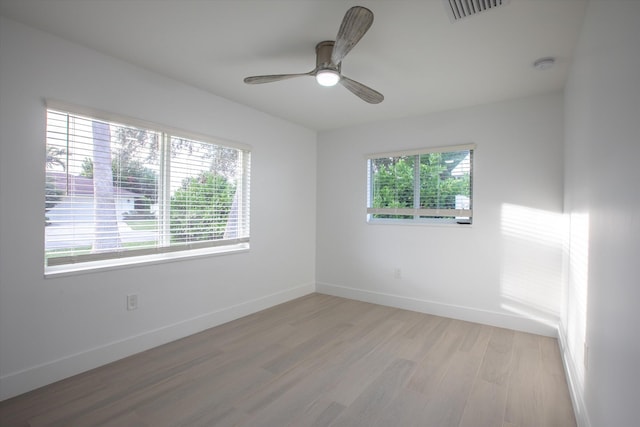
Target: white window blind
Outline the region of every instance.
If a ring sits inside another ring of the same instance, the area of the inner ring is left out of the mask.
[[[130,125],[117,121],[51,108],[47,110],[45,204],[45,267],[213,247],[221,248],[249,247],[249,209],[250,153],[248,149],[184,135],[155,127]]]
[[[367,220],[371,222],[436,222],[471,223],[473,215],[472,207],[473,173],[473,156],[475,144],[373,154],[367,156],[368,174]]]

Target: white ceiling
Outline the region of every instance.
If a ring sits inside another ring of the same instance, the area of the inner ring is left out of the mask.
[[[512,0],[505,6],[451,23],[441,0],[199,0],[0,0],[0,14],[243,104],[316,130],[326,130],[391,118],[417,115],[559,90],[563,87],[572,53],[585,12],[586,0]],[[367,104],[339,85],[331,88],[319,87],[311,76],[260,85],[245,85],[242,78],[253,75],[308,72],[315,67],[315,45],[322,40],[334,40],[345,11],[355,4],[371,8],[375,16],[371,29],[343,61],[342,73],[383,93],[386,99],[378,105]],[[557,57],[556,66],[540,72],[532,67],[533,60],[547,56]]]

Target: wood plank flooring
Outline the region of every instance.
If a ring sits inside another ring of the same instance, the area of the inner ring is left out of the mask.
[[[346,426],[400,427],[409,426],[511,427],[576,426],[556,339],[318,294],[312,294],[99,368],[0,403],[0,425],[5,427],[84,426],[224,426],[259,427]]]

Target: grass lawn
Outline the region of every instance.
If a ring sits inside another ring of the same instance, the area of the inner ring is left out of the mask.
[[[130,220],[125,221],[128,226],[133,230],[140,231],[152,231],[156,229],[157,225],[157,220]]]

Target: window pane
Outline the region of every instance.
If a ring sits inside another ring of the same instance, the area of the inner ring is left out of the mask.
[[[423,154],[420,158],[420,207],[428,209],[468,209],[470,197],[470,154],[468,150],[461,151]]]
[[[171,184],[171,218],[170,222],[171,244],[177,244],[224,239],[236,192],[237,183],[240,175],[238,150],[230,149],[186,139],[171,138],[171,163],[172,167]]]
[[[148,248],[158,246],[159,242],[158,234],[161,229],[158,207],[160,164],[160,144],[161,136],[157,132],[114,124],[111,124],[112,144],[111,156],[113,175],[113,186],[115,193],[115,206],[118,222],[118,231],[124,250]],[[97,180],[94,175],[94,185]]]
[[[158,158],[159,136],[156,132],[93,120],[88,118],[49,111],[47,125],[47,145],[45,254],[47,258],[129,250],[155,246],[157,241]]]
[[[474,143],[452,147],[448,150],[444,148],[431,148],[401,152],[381,153],[380,157],[370,156],[368,162],[368,195],[367,214],[369,220],[381,220],[421,222],[428,223],[434,222],[471,223],[472,211],[472,168]]]
[[[52,110],[47,110],[45,202],[45,261],[48,266],[208,247],[243,244],[249,241],[249,181],[250,155],[249,151],[168,135],[164,133]]]
[[[372,190],[372,200],[374,208],[412,208],[414,204],[414,163],[415,156],[408,156],[404,157],[380,158],[371,160],[370,163],[373,189]]]

